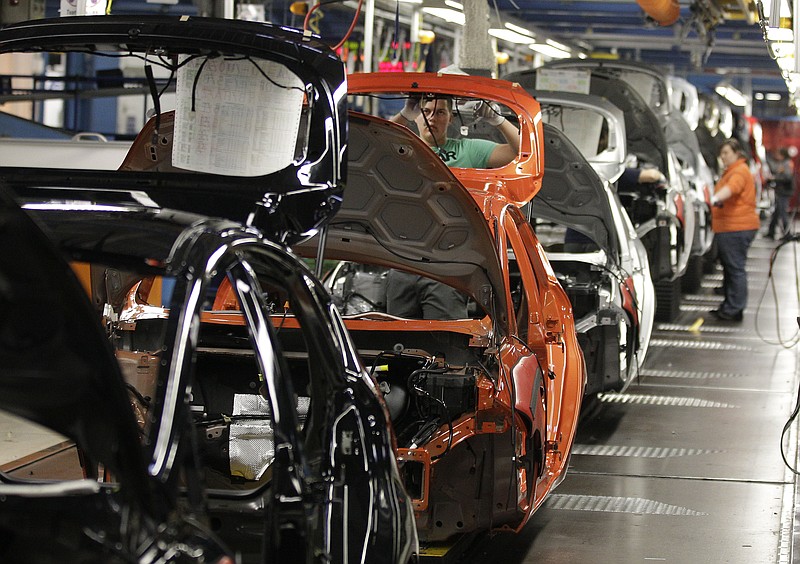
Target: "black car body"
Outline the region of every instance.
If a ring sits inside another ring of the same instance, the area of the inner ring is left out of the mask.
[[[47,237],[4,191],[0,192],[0,240],[5,250],[0,261],[0,358],[4,367],[0,381],[0,412],[58,432],[78,445],[87,470],[85,479],[33,480],[0,472],[0,559],[4,562],[146,562],[175,561],[234,562],[193,506],[179,511],[174,491],[150,473],[121,372],[107,337],[79,280]],[[100,464],[115,477],[112,482],[98,482],[96,473],[88,471]]]
[[[213,547],[217,535],[246,561],[337,562],[408,562],[418,550],[412,507],[400,479],[389,415],[380,393],[361,364],[329,296],[305,265],[285,247],[317,231],[339,207],[345,174],[340,162],[347,156],[344,66],[327,47],[310,35],[262,24],[193,18],[105,17],[32,22],[0,29],[0,52],[66,50],[90,57],[115,51],[146,58],[156,55],[169,66],[181,56],[238,61],[274,69],[263,62],[279,64],[300,83],[296,138],[279,138],[291,148],[286,164],[268,173],[247,175],[178,168],[165,156],[178,118],[160,108],[116,172],[0,167],[0,184],[47,233],[49,239],[80,276],[92,299],[97,333],[108,357],[110,341],[119,366],[109,380],[116,398],[100,410],[84,400],[72,404],[58,394],[47,405],[31,395],[22,415],[49,424],[41,409],[92,409],[92,425],[105,428],[106,448],[136,463],[103,466],[101,490],[119,490],[129,473],[155,501],[154,531],[195,519],[208,525],[200,539]],[[45,513],[57,513],[58,498],[46,504],[29,486],[4,478],[20,495],[8,492],[0,509],[3,538],[19,538],[16,548],[36,556],[37,545],[55,539]],[[106,518],[82,526],[81,515],[92,515],[76,501],[76,526],[57,539],[67,560],[109,561],[86,537],[94,529],[98,538],[116,538],[112,530],[136,508],[125,498],[108,505]],[[88,476],[104,461],[75,431],[55,428],[77,442]],[[41,517],[41,528],[22,521],[6,510],[15,498],[14,510]],[[191,97],[201,115],[208,96],[192,86]],[[73,393],[99,394],[99,385],[76,388]],[[219,77],[210,62],[200,79]],[[199,541],[193,557],[202,559],[204,546]],[[172,79],[166,79],[155,90],[167,91]],[[2,373],[0,386],[14,386]],[[288,317],[293,331],[281,331]],[[125,553],[125,559],[150,560]]]

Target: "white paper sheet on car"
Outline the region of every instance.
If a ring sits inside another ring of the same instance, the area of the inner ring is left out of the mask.
[[[172,161],[176,167],[199,172],[248,177],[270,174],[288,166],[294,158],[304,94],[303,85],[298,77],[278,63],[262,60],[227,60],[221,57],[213,59],[200,57],[189,61],[179,69],[177,76],[175,122]]]

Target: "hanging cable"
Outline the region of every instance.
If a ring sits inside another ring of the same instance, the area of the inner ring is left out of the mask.
[[[357,5],[355,14],[349,27],[343,38],[334,46],[331,48],[335,51],[341,47],[345,43],[352,33],[358,21],[363,3],[363,0],[359,0]],[[326,0],[328,1],[319,2],[310,8],[304,19],[303,26],[304,30],[308,31],[309,29],[312,14],[321,7],[330,4],[339,2],[342,0]],[[314,30],[318,33],[320,31]]]
[[[768,344],[781,346],[788,349],[796,346],[800,339],[800,330],[796,330],[792,336],[785,340],[781,335],[779,299],[779,294],[775,285],[773,274],[775,263],[782,248],[790,242],[796,242],[800,239],[795,235],[784,240],[773,250],[770,256],[767,281],[759,298],[756,314],[755,325],[756,333],[762,341]],[[759,323],[760,313],[768,288],[771,288],[776,311],[776,321],[777,341],[771,340],[763,335]],[[795,286],[796,292],[800,292],[800,280],[798,277],[798,264],[797,245],[793,246],[794,254]],[[800,301],[800,294],[798,298]]]
[[[333,49],[335,51],[341,47],[347,40],[350,36],[354,29],[358,21],[358,20],[363,2],[363,0],[359,0],[357,5],[356,12],[349,28],[345,35],[341,40],[341,41],[334,46]]]

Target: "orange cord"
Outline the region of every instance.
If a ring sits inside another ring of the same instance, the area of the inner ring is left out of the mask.
[[[347,32],[340,42],[332,49],[335,51],[341,47],[349,37],[353,31],[358,20],[363,2],[363,0],[359,0],[358,3],[355,15]]]
[[[357,24],[363,2],[363,0],[359,0],[355,14],[350,26],[344,37],[332,49],[335,51],[341,47],[349,37]],[[311,14],[322,5],[321,2],[311,7],[304,18],[303,29],[308,31],[308,23],[309,23]]]

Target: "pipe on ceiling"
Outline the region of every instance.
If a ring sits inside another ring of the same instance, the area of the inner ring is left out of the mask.
[[[677,0],[637,0],[637,2],[647,15],[653,19],[661,26],[668,26],[673,24],[678,20],[680,13],[680,7]]]

